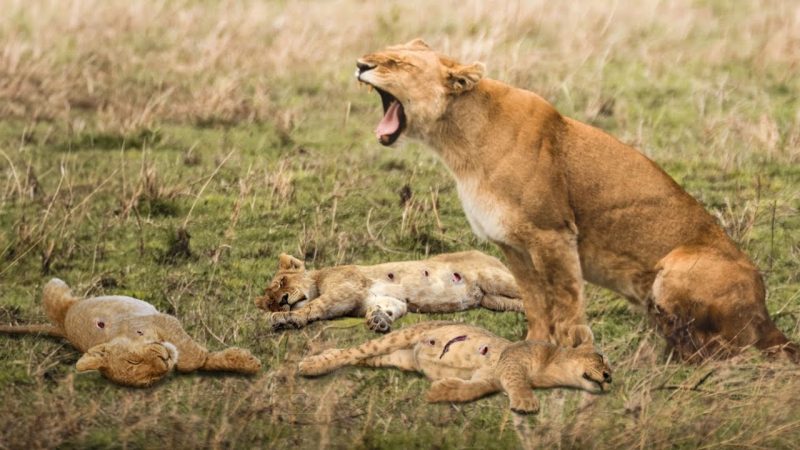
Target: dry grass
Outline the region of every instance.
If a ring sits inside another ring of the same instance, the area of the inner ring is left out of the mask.
[[[749,353],[734,361],[689,367],[672,363],[645,321],[614,294],[595,288],[587,289],[592,327],[615,366],[617,384],[611,394],[597,398],[566,390],[542,392],[543,413],[530,419],[511,416],[501,395],[463,406],[426,405],[420,399],[428,382],[403,372],[349,369],[314,381],[294,377],[294,364],[304,354],[371,338],[358,320],[317,324],[300,331],[273,334],[251,302],[269,278],[281,251],[303,256],[313,265],[378,262],[470,248],[497,251],[473,238],[445,170],[427,150],[410,143],[398,151],[379,148],[370,132],[380,114],[377,99],[352,84],[353,60],[366,51],[421,36],[438,49],[464,60],[485,61],[490,76],[538,91],[570,116],[589,121],[638,146],[700,199],[764,271],[769,287],[769,307],[782,330],[800,341],[800,9],[794,1],[649,0],[609,2],[326,2],[102,1],[0,0],[0,304],[1,322],[43,320],[38,304],[40,286],[51,276],[65,278],[82,294],[120,293],[138,296],[179,317],[192,334],[216,350],[224,344],[251,347],[267,367],[257,378],[199,375],[175,377],[148,391],[121,389],[96,376],[73,373],[78,353],[56,340],[0,338],[0,449],[52,447],[550,447],[793,447],[800,438],[800,382],[796,370]],[[464,319],[516,339],[525,326],[520,316],[477,311],[439,317]],[[403,324],[428,319],[412,314]]]

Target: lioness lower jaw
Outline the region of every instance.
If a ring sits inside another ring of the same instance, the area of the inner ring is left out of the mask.
[[[388,92],[380,88],[359,79],[359,83],[365,85],[371,90],[374,88],[379,95],[381,99],[384,114],[381,120],[376,127],[375,134],[379,142],[385,146],[390,146],[395,143],[400,136],[405,130],[407,121],[403,104],[394,96]]]

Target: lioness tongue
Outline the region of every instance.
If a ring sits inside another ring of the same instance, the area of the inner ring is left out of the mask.
[[[390,135],[394,133],[399,129],[400,125],[399,113],[401,106],[397,100],[393,100],[382,119],[375,130],[376,135],[379,139],[385,135]]]

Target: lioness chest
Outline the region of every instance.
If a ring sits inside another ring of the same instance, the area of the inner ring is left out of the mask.
[[[474,179],[467,178],[465,179],[457,179],[457,190],[467,219],[474,233],[481,239],[487,239],[496,242],[507,242],[507,231],[503,220],[504,208],[490,192]]]

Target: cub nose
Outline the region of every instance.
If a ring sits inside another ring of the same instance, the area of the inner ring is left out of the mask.
[[[280,306],[287,305],[288,303],[289,297],[288,293],[283,295],[279,303]]]
[[[605,382],[610,383],[612,382],[612,378],[610,373],[606,371],[604,371],[603,374],[603,378]]]
[[[359,73],[368,71],[369,70],[373,69],[377,66],[375,64],[371,64],[363,61],[362,60],[358,60],[356,64]]]

